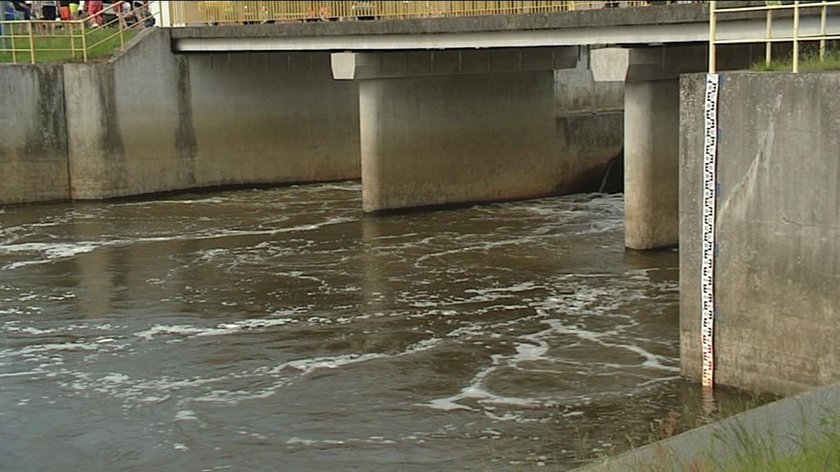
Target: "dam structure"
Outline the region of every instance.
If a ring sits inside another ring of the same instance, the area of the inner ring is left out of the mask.
[[[0,203],[98,199],[210,186],[362,179],[365,212],[522,199],[597,189],[609,162],[623,154],[626,203],[626,246],[635,250],[677,245],[679,73],[705,70],[708,14],[707,5],[636,6],[647,2],[621,2],[625,8],[456,17],[168,27],[143,30],[120,55],[104,62],[20,65],[0,68],[3,83],[16,84],[12,93],[3,94],[3,109],[16,109],[19,117],[3,128],[0,152],[3,179]],[[737,17],[719,25],[720,37],[744,37],[764,27],[760,18]],[[749,46],[720,47],[720,68],[744,67],[753,58]]]
[[[709,69],[709,3],[587,2],[600,7],[577,11],[504,11],[470,16],[398,17],[367,12],[348,21],[336,11],[340,4],[389,4],[385,2],[309,2],[334,5],[332,11],[289,22],[241,15],[227,22],[223,13],[190,13],[170,7],[162,27],[142,29],[116,57],[98,62],[0,65],[0,109],[7,110],[0,131],[0,205],[65,200],[94,200],[205,187],[361,180],[361,208],[368,213],[519,200],[600,190],[608,169],[623,168],[625,247],[636,251],[681,246],[682,374],[698,377],[699,234],[698,154],[702,147],[702,81],[697,74]],[[836,325],[835,264],[832,193],[817,206],[783,184],[782,165],[766,156],[791,153],[818,141],[820,161],[797,173],[836,189],[822,169],[834,170],[828,128],[837,122],[830,95],[836,76],[789,78],[779,81],[733,73],[763,59],[767,47],[761,40],[795,28],[804,36],[840,30],[839,12],[827,8],[828,15],[781,13],[770,25],[763,12],[739,11],[717,21],[716,68],[722,72],[723,125],[721,149],[728,153],[721,169],[727,193],[721,215],[721,264],[717,283],[722,319],[735,320],[720,325],[720,378],[726,384],[786,394],[837,379],[835,348],[829,346]],[[747,238],[746,220],[760,224],[783,239]],[[814,321],[816,333],[792,328],[799,318]],[[786,189],[786,199],[770,198],[770,187]],[[778,315],[753,316],[754,305]],[[776,298],[787,289],[798,294],[783,301]],[[726,2],[736,8],[765,2]],[[783,128],[780,112],[797,126]],[[796,127],[818,122],[799,135]],[[796,103],[810,103],[807,114]],[[787,44],[772,46],[784,53]]]

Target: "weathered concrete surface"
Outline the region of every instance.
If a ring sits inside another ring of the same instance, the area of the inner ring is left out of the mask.
[[[627,49],[593,49],[580,47],[579,59],[572,68],[554,69],[554,91],[555,113],[559,115],[585,114],[613,112],[622,112],[624,108],[624,85],[627,68],[626,62],[628,54]]]
[[[840,380],[840,348],[836,341],[840,333],[840,226],[840,136],[836,131],[840,125],[840,99],[835,92],[840,84],[840,72],[811,74],[725,73],[720,91],[718,173],[721,192],[717,200],[716,306],[719,311],[715,332],[717,382],[744,388],[787,394]],[[704,75],[684,76],[681,84],[680,187],[681,355],[683,375],[699,378],[701,362],[699,343],[700,311],[700,260]]]
[[[674,245],[678,242],[678,202],[679,198],[678,171],[679,103],[678,95],[679,85],[676,79],[639,82],[628,82],[625,86],[625,228],[625,246],[634,249],[649,249]]]
[[[678,77],[681,72],[702,70],[705,66],[704,47],[690,46],[635,49],[629,51],[629,63],[624,95],[625,215],[625,246],[632,249],[650,249],[676,245],[679,239],[678,224],[678,160],[679,112]]]
[[[194,186],[193,165],[188,154],[189,138],[182,130],[192,117],[179,108],[179,89],[183,84],[177,80],[179,67],[175,57],[169,51],[168,35],[163,30],[149,30],[150,34],[116,58],[107,62],[86,64],[64,64],[64,73],[67,112],[71,122],[68,137],[72,191],[72,199],[96,199],[188,188]]]
[[[707,48],[703,46],[662,47],[630,49],[625,90],[625,246],[632,249],[651,249],[677,245],[679,241],[678,218],[679,180],[678,176],[679,132],[679,112],[680,102],[678,81],[681,74],[705,70],[707,66]],[[751,64],[754,58],[762,57],[753,46],[729,45],[718,49],[718,70],[727,70],[743,68]]]
[[[562,162],[551,155],[554,134],[552,106],[553,76],[551,71],[517,73],[446,77],[364,80],[360,84],[363,208],[368,211],[428,206],[465,202],[493,201],[534,197],[557,191],[565,170]]]
[[[155,29],[123,54],[105,63],[64,65],[67,112],[73,122],[68,136],[73,199],[95,199],[227,184],[269,184],[337,180],[359,178],[358,93],[354,83],[332,81],[326,53],[173,56],[167,31]]]
[[[805,448],[815,448],[829,434],[835,434],[837,430],[836,415],[840,408],[840,386],[835,385],[818,389],[793,397],[783,399],[763,406],[646,446],[625,453],[576,470],[583,472],[725,470],[726,465],[740,457],[749,457],[753,454],[773,453],[779,459],[801,452]]]
[[[651,26],[665,24],[682,24],[708,21],[708,6],[703,4],[657,7],[585,10],[568,12],[538,13],[507,15],[487,15],[467,17],[422,18],[393,20],[324,22],[213,27],[193,26],[173,29],[173,39],[194,38],[236,38],[291,37],[370,35],[427,34],[544,30],[612,26]]]
[[[353,82],[332,80],[329,53],[249,53],[245,54],[217,54],[188,56],[190,109],[196,147],[196,181],[201,186],[225,184],[309,182],[360,178],[359,107],[357,85]]]
[[[67,132],[63,97],[64,96],[61,65],[0,65],[0,205],[6,204],[68,199],[69,195],[69,185],[66,136]]]
[[[600,177],[609,162],[621,150],[621,112],[613,109],[608,113],[593,113],[603,101],[589,91],[581,102],[564,86],[556,90],[554,70],[492,73],[485,60],[483,72],[442,77],[414,77],[359,80],[361,128],[363,207],[367,212],[428,206],[522,199],[597,189]],[[581,67],[560,75],[594,87],[590,70]]]

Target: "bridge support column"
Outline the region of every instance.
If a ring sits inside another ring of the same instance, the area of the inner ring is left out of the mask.
[[[683,72],[699,71],[706,67],[704,47],[661,47],[659,48],[631,49],[625,89],[624,123],[625,181],[625,247],[633,249],[651,249],[677,245],[679,240],[678,202],[679,198],[679,74]]]
[[[678,184],[679,82],[677,78],[657,81],[629,82],[625,85],[625,246],[634,249],[649,249],[677,244],[679,238],[678,223],[678,203],[679,191]]]
[[[568,155],[564,141],[565,130],[558,126],[554,108],[554,69],[575,68],[580,50],[576,48],[548,49],[393,52],[389,53],[333,54],[333,71],[336,78],[359,79],[363,206],[365,212],[466,203],[526,199],[573,191],[580,177],[591,163]]]

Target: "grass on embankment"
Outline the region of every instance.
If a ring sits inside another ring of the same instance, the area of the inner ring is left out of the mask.
[[[42,33],[44,36],[34,36],[35,61],[39,63],[46,62],[83,62],[82,41],[77,31],[73,38],[67,30],[56,29],[54,33]],[[85,40],[88,45],[88,60],[99,59],[110,55],[119,50],[121,44],[118,28],[107,28],[88,29]],[[3,36],[0,40],[0,63],[10,63],[15,62],[12,54],[8,49],[22,49],[15,52],[17,63],[30,63],[31,59],[29,47],[29,38],[22,33],[15,32],[15,37]],[[125,44],[135,35],[137,31],[129,29],[124,31],[123,37]],[[72,49],[76,49],[75,56]]]
[[[806,437],[794,439],[802,447],[800,452],[784,457],[779,457],[771,446],[761,441],[757,441],[747,438],[742,441],[739,437],[740,449],[736,456],[735,460],[725,463],[721,467],[708,470],[722,470],[726,472],[778,472],[801,471],[840,471],[840,428],[838,428],[837,419],[825,419],[833,425],[829,431],[814,437]]]
[[[799,72],[806,72],[836,71],[840,70],[840,50],[830,50],[825,53],[824,61],[820,61],[818,54],[814,53],[807,53],[800,56],[799,65]],[[792,71],[792,57],[788,57],[778,60],[772,60],[769,65],[763,61],[753,64],[749,69],[753,71],[770,72],[788,72]]]
[[[715,446],[706,450],[701,456],[690,460],[686,463],[675,462],[673,457],[663,453],[660,459],[649,462],[640,463],[636,469],[648,472],[660,472],[676,470],[687,470],[691,472],[780,472],[805,471],[840,472],[840,417],[831,414],[823,418],[820,432],[809,434],[793,436],[789,433],[776,433],[751,430],[739,423],[715,434]],[[794,453],[781,453],[777,448],[784,442],[797,445]]]

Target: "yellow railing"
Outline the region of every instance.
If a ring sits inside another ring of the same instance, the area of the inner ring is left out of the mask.
[[[648,1],[174,1],[169,3],[172,26],[242,23],[362,20],[485,15],[554,12],[575,10],[596,9],[608,7],[630,7],[647,5]]]
[[[24,62],[77,61],[87,62],[91,59],[105,55],[116,50],[123,50],[126,43],[139,29],[159,22],[158,13],[152,13],[148,6],[128,11],[122,11],[122,1],[93,14],[89,14],[83,19],[58,21],[30,20],[0,21],[0,62]]]
[[[799,72],[800,41],[819,41],[819,61],[825,60],[826,41],[840,39],[840,34],[827,34],[826,28],[828,7],[840,6],[840,1],[801,2],[797,0],[790,4],[783,4],[777,1],[773,2],[768,2],[763,6],[741,7],[725,7],[726,2],[719,2],[712,0],[709,6],[709,72],[714,73],[716,69],[716,45],[726,44],[765,43],[765,62],[769,66],[772,59],[772,47],[773,43],[783,42],[792,44],[792,72]],[[764,37],[741,39],[717,39],[717,22],[720,15],[732,13],[757,12],[766,12],[765,20],[766,24]],[[820,21],[819,32],[804,34],[800,31],[800,14],[802,9],[810,9],[820,8]],[[773,34],[773,17],[774,11],[793,11],[792,26],[789,35],[783,34]]]

